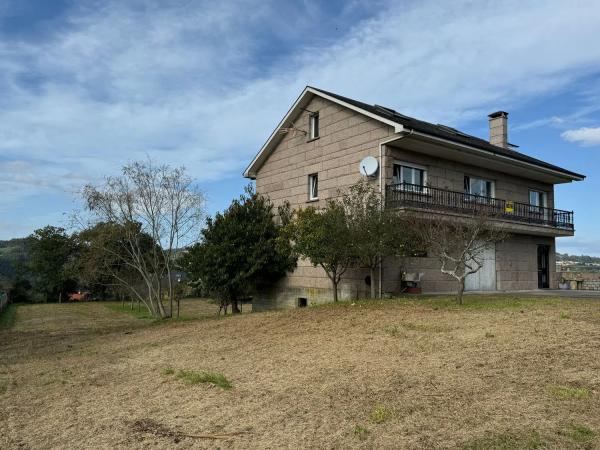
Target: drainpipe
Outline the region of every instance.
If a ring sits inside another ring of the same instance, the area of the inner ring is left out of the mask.
[[[384,178],[383,173],[385,169],[386,162],[385,161],[384,146],[388,143],[396,141],[401,139],[412,134],[413,130],[412,129],[409,131],[401,131],[399,136],[394,137],[380,142],[379,145],[379,159],[380,163],[379,174],[379,182],[380,194],[382,199],[382,203],[385,208],[385,193]],[[379,298],[381,299],[383,296],[382,288],[383,286],[383,270],[382,259],[380,256],[379,263],[379,284],[378,282]]]

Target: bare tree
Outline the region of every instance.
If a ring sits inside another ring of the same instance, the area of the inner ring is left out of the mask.
[[[500,223],[493,221],[494,217],[490,215],[484,210],[479,210],[468,217],[453,217],[441,215],[432,216],[425,219],[421,218],[413,220],[412,227],[429,251],[439,259],[441,264],[440,269],[442,273],[452,276],[458,282],[457,297],[457,302],[462,305],[466,277],[476,273],[483,267],[483,259],[486,249],[493,245],[506,239],[507,233]]]
[[[83,190],[83,196],[88,210],[97,221],[120,225],[122,236],[119,242],[122,248],[114,254],[126,265],[138,273],[143,282],[143,288],[130,286],[136,297],[143,302],[153,316],[163,318],[172,315],[175,296],[172,274],[175,262],[175,252],[181,247],[195,240],[203,214],[204,198],[202,194],[195,186],[191,178],[186,175],[184,168],[172,168],[167,165],[154,165],[151,160],[130,163],[123,167],[121,176],[110,177],[100,186],[87,185]],[[163,303],[163,283],[165,280],[170,309],[168,314]],[[147,237],[151,238],[151,246],[147,245]]]

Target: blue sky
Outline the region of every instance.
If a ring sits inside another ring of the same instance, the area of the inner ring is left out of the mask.
[[[509,111],[509,140],[526,153],[588,176],[584,182],[556,187],[557,208],[575,210],[576,237],[558,239],[558,251],[600,255],[599,212],[596,203],[600,185],[600,48],[597,44],[600,2],[594,1],[414,1],[246,1],[4,0],[0,7],[0,239],[23,236],[48,223],[64,226],[66,214],[78,207],[76,192],[83,183],[100,181],[104,175],[116,174],[123,163],[148,156],[175,165],[185,165],[207,194],[209,213],[224,208],[245,186],[242,171],[305,85],[309,84],[371,103],[383,104],[425,120],[447,124],[486,138],[488,113],[500,109]]]

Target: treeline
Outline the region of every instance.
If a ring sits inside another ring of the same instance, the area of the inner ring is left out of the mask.
[[[556,257],[557,261],[571,261],[584,264],[595,263],[600,263],[600,257],[596,257],[587,255],[570,255],[566,253],[562,254],[560,253],[556,253]]]
[[[22,251],[26,256],[11,280],[10,293],[13,301],[63,302],[73,291],[87,291],[91,299],[126,298],[144,305],[155,318],[167,318],[179,314],[180,299],[188,287],[219,300],[220,311],[239,312],[238,303],[270,286],[295,268],[300,257],[324,270],[331,282],[333,300],[337,301],[339,284],[350,267],[368,269],[371,277],[371,296],[375,297],[375,272],[385,258],[405,258],[426,252],[440,260],[441,271],[457,280],[458,303],[461,303],[466,277],[482,269],[485,247],[506,237],[504,231],[492,222],[485,204],[475,210],[471,218],[451,220],[442,216],[428,216],[387,208],[379,190],[365,178],[319,208],[310,206],[293,211],[287,203],[275,208],[269,199],[258,194],[250,187],[224,211],[204,220],[204,197],[194,181],[187,176],[184,169],[154,164],[150,160],[126,165],[119,176],[109,177],[102,184],[85,186],[81,195],[86,211],[74,217],[75,231],[68,232],[62,227],[48,226],[37,230],[24,241]],[[187,273],[189,283],[180,283],[179,272]]]

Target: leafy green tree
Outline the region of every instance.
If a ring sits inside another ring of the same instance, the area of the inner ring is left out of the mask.
[[[192,246],[182,259],[182,266],[193,280],[201,280],[204,289],[220,300],[222,308],[231,304],[234,313],[239,312],[238,304],[241,299],[256,291],[258,287],[271,284],[296,266],[296,260],[289,243],[281,232],[281,227],[277,225],[272,203],[266,198],[256,193],[248,186],[244,195],[234,201],[223,213],[217,213],[214,218],[208,218],[200,242]],[[290,215],[288,207],[283,207],[278,210],[280,222],[286,223]]]
[[[68,291],[74,290],[76,286],[71,264],[76,251],[76,247],[73,241],[63,228],[51,226],[46,227],[36,230],[28,238],[30,253],[30,262],[29,267],[34,280],[34,287],[45,296],[46,301],[53,300],[62,301]]]
[[[346,190],[341,199],[351,236],[352,248],[358,264],[369,269],[371,282],[371,298],[375,298],[375,272],[384,257],[389,256],[405,256],[412,241],[410,237],[411,233],[403,221],[402,216],[390,209],[386,209],[381,195],[366,179],[362,179]]]
[[[78,247],[78,254],[74,264],[80,283],[96,294],[104,298],[110,293],[119,293],[128,292],[131,299],[145,296],[143,280],[135,265],[130,263],[131,257],[127,242],[128,231],[124,227],[132,227],[137,235],[146,260],[151,258],[153,240],[149,235],[139,232],[140,225],[136,224],[123,225],[116,223],[99,222],[77,233],[74,237]]]
[[[12,285],[8,291],[9,293],[9,298],[12,303],[22,303],[31,302],[32,298],[30,293],[32,286],[28,279],[17,275]]]
[[[312,207],[298,210],[294,219],[288,226],[288,233],[294,246],[294,250],[300,255],[309,260],[313,265],[322,267],[326,273],[332,284],[334,301],[338,301],[338,286],[342,276],[346,271],[356,260],[356,252],[354,247],[353,236],[343,203],[331,200],[324,209],[318,210]]]

